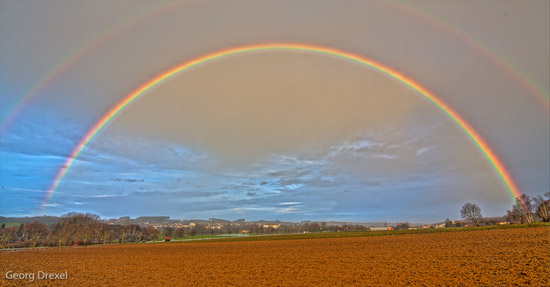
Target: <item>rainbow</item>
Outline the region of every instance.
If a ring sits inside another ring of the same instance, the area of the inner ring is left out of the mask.
[[[48,203],[77,158],[94,137],[112,121],[121,112],[133,102],[155,87],[181,73],[199,65],[229,56],[253,52],[268,51],[295,51],[308,52],[331,56],[351,61],[369,67],[401,82],[422,96],[433,104],[462,129],[488,161],[497,174],[503,184],[513,198],[520,197],[521,193],[506,167],[487,143],[473,128],[470,124],[448,105],[425,88],[410,78],[388,67],[369,59],[348,52],[326,47],[301,44],[279,43],[242,46],[223,50],[202,56],[183,63],[168,70],[150,80],[135,90],[118,103],[99,119],[79,142],[57,174],[49,189],[42,205],[43,210]]]
[[[177,1],[169,0],[150,11],[146,11],[136,16],[120,21],[120,25],[100,33],[82,45],[56,64],[33,85],[29,91],[13,104],[6,114],[0,121],[0,138],[18,116],[30,102],[40,94],[58,78],[70,68],[74,66],[87,55],[99,48],[106,42],[125,31],[130,29],[167,11],[171,11],[175,7],[183,4]],[[431,15],[409,4],[400,2],[391,2],[387,1],[382,3],[394,9],[422,20],[439,29],[454,36],[493,62],[499,68],[528,92],[533,95],[543,108],[548,116],[550,116],[550,94],[542,88],[540,84],[519,73],[517,68],[505,61],[503,57],[499,55],[472,37],[433,15]]]
[[[434,15],[420,9],[406,2],[395,2],[387,1],[387,5],[406,14],[411,15],[426,22],[431,25],[453,36],[469,46],[472,50],[476,51],[491,62],[502,71],[510,78],[521,86],[522,88],[533,96],[544,110],[549,117],[550,113],[550,93],[539,83],[522,72],[519,68],[492,49],[485,45],[479,40],[454,26],[446,21]]]
[[[115,27],[111,27],[99,33],[81,45],[67,56],[59,61],[45,73],[42,77],[38,79],[24,95],[14,103],[5,116],[0,121],[0,138],[17,117],[32,100],[38,96],[45,90],[70,68],[76,65],[77,63],[109,41],[124,32],[133,28],[146,21],[154,18],[165,11],[169,11],[182,3],[169,0],[159,5],[155,4],[154,8],[150,5],[144,9],[139,14],[122,19]]]

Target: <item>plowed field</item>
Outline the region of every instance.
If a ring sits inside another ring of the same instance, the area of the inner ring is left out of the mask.
[[[27,284],[42,286],[224,286],[398,286],[405,285],[432,286],[436,285],[451,286],[548,286],[550,278],[550,229],[546,227],[529,228],[389,236],[268,241],[141,244],[70,248],[57,248],[0,252],[1,286],[16,286]],[[7,271],[22,273],[35,273],[39,271],[61,273],[67,271],[68,280],[6,280]]]

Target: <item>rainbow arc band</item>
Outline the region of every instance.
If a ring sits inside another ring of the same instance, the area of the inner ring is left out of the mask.
[[[184,2],[168,0],[153,8],[152,6],[139,14],[120,21],[118,26],[111,27],[94,37],[64,58],[39,79],[27,93],[14,103],[13,108],[9,109],[5,116],[0,116],[0,138],[28,105],[56,80],[88,55],[95,51],[112,39],[123,32],[144,24],[148,20],[153,19],[166,12],[172,11],[179,6],[201,2]],[[380,3],[402,13],[422,20],[434,27],[457,38],[489,60],[535,98],[549,117],[550,115],[550,94],[540,84],[523,73],[509,61],[473,37],[442,19],[405,2],[395,2],[385,1]]]
[[[273,43],[271,44],[264,44],[248,45],[226,49],[199,57],[183,63],[162,73],[144,84],[120,101],[97,121],[76,146],[57,174],[49,189],[42,205],[43,211],[66,175],[80,154],[94,137],[103,129],[124,109],[147,92],[171,78],[193,67],[232,55],[263,51],[300,51],[328,55],[358,63],[364,65],[382,73],[406,85],[432,103],[438,108],[449,118],[462,129],[488,161],[497,174],[503,184],[513,198],[520,197],[521,193],[506,167],[487,143],[473,128],[467,121],[448,105],[421,85],[397,71],[374,61],[351,53],[327,47],[304,44],[286,43]]]

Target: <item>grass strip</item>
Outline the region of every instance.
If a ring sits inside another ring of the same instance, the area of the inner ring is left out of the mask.
[[[495,225],[475,227],[462,227],[440,228],[417,229],[405,230],[377,231],[349,232],[323,232],[311,233],[293,234],[271,235],[258,236],[240,237],[234,237],[199,240],[194,240],[173,242],[172,244],[201,243],[212,242],[223,242],[246,241],[280,240],[316,239],[329,238],[359,237],[378,236],[386,236],[412,234],[444,233],[449,232],[463,232],[487,230],[506,229],[522,228],[545,227],[550,227],[550,223],[546,223],[536,222],[537,223],[506,225]]]

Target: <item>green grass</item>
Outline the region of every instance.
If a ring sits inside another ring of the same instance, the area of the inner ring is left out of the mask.
[[[226,238],[218,236],[217,238],[205,240],[182,241],[177,243],[204,242],[219,242],[242,241],[280,240],[312,239],[331,238],[356,237],[379,236],[387,236],[411,234],[438,233],[453,232],[465,232],[485,230],[504,229],[520,228],[543,227],[550,227],[550,223],[538,223],[527,224],[505,225],[497,225],[474,227],[458,227],[448,228],[426,229],[404,230],[378,231],[350,232],[330,232],[316,233],[294,234],[273,235],[238,237],[230,237]]]
[[[14,227],[18,227],[22,224],[21,223],[13,222],[3,222],[1,223],[0,224],[0,225],[5,224],[6,229],[7,228],[12,227],[16,226]]]
[[[217,235],[202,234],[193,236],[175,237],[171,237],[171,240],[177,241],[186,240],[190,240],[192,239],[197,240],[204,239],[221,237],[218,235]],[[162,236],[162,238],[156,241],[159,242],[163,242],[166,236]]]
[[[171,237],[171,241],[176,241],[193,240],[210,239],[217,238],[222,239],[227,238],[240,237],[257,236],[261,236],[261,234],[248,234],[244,235],[240,234],[222,234],[224,235],[217,234],[213,235],[209,234],[200,234],[193,236],[175,237]],[[162,236],[162,237],[155,241],[156,242],[164,242],[166,236]]]

